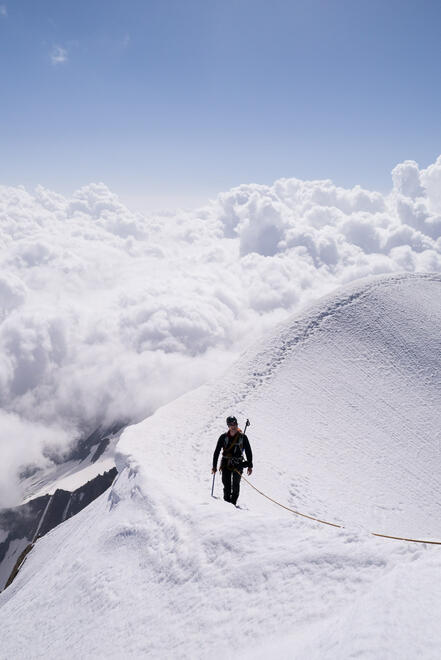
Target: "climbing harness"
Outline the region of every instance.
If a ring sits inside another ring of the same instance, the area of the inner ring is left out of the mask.
[[[240,431],[238,431],[239,437],[234,436],[233,440],[230,445],[226,448],[227,438],[226,436],[225,441],[225,446],[223,450],[223,458],[232,458],[231,452],[236,448],[234,447],[239,447],[241,455],[243,451],[243,433]]]

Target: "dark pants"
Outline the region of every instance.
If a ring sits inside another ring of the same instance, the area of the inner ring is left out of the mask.
[[[239,496],[241,476],[242,470],[237,471],[233,471],[226,467],[222,467],[222,479],[224,491],[224,500],[233,503],[235,506]]]

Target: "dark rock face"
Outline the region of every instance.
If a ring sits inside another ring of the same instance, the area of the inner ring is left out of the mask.
[[[102,455],[109,443],[109,438],[107,437],[116,433],[122,429],[127,424],[119,423],[109,427],[104,428],[99,427],[91,434],[78,442],[76,446],[67,457],[64,457],[63,461],[71,460],[82,461],[91,455],[93,450],[93,455],[92,462],[95,462]]]
[[[118,471],[114,468],[98,476],[72,492],[59,489],[51,495],[45,495],[18,507],[0,510],[0,553],[0,590],[3,589],[20,555],[28,545],[83,509],[106,490],[113,483]],[[7,536],[2,540],[2,533]]]

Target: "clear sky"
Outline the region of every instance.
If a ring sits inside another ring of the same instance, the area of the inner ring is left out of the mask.
[[[437,0],[36,0],[0,0],[1,101],[0,106],[0,183],[32,187],[38,183],[66,194],[91,181],[103,181],[131,205],[146,209],[180,204],[192,205],[242,182],[272,183],[278,177],[330,178],[343,187],[357,184],[385,191],[390,187],[390,169],[404,159],[416,159],[422,167],[434,161],[441,152],[441,3]]]

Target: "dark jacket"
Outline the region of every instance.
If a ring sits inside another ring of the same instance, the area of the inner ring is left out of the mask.
[[[221,464],[221,468],[227,467],[228,458],[242,458],[242,453],[240,445],[240,439],[242,439],[243,449],[245,451],[247,462],[247,467],[253,468],[252,453],[249,441],[246,435],[238,431],[234,437],[230,436],[228,432],[221,435],[218,440],[213,456],[213,469],[217,469],[217,465],[220,452],[223,450],[223,455]]]

